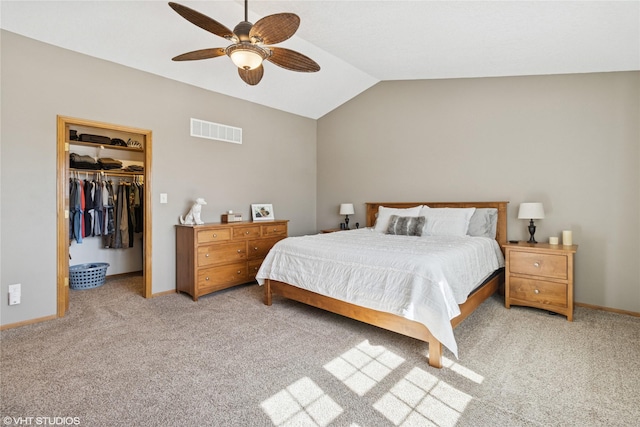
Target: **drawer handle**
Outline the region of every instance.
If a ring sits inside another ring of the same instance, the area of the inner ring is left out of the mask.
[[[541,292],[537,289],[535,289],[534,292],[535,294],[539,294]]]
[[[207,281],[209,281],[210,280],[208,276],[204,279]]]
[[[238,248],[237,253],[241,253],[241,249],[239,249]]]
[[[240,275],[241,273],[240,269],[239,271],[238,269],[237,274]]]
[[[258,247],[254,247],[254,249],[256,252],[259,248]]]
[[[206,256],[204,257],[209,257],[210,254],[208,253],[204,255]]]
[[[214,233],[213,236],[213,238],[217,238],[217,234]]]
[[[274,227],[273,232],[277,232],[277,228],[275,228]]]
[[[248,231],[246,231],[245,234],[248,235],[251,233]]]
[[[540,267],[540,263],[538,262],[534,262],[534,267],[538,268]]]

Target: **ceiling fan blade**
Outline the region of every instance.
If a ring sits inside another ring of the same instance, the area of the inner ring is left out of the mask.
[[[298,52],[285,48],[271,47],[268,48],[273,52],[271,56],[266,59],[281,67],[292,71],[303,72],[316,72],[320,70],[320,66],[314,61],[308,57]]]
[[[276,44],[288,39],[296,32],[300,24],[300,19],[296,14],[290,13],[280,13],[267,16],[262,18],[255,23],[251,29],[249,35],[251,37],[257,37],[261,39],[262,43],[267,45]]]
[[[185,61],[206,59],[213,58],[225,55],[225,48],[211,48],[209,49],[204,49],[193,51],[179,55],[171,59],[174,61]]]
[[[226,39],[233,37],[233,32],[225,26],[219,23],[213,19],[201,13],[182,5],[173,2],[169,2],[169,6],[184,18],[195,25],[203,29]]]
[[[261,65],[257,68],[250,70],[246,70],[238,67],[238,71],[239,75],[242,79],[246,83],[250,85],[257,85],[261,80],[263,76],[264,70],[263,66]]]

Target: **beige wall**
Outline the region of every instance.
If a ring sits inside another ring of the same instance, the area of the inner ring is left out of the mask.
[[[249,217],[250,203],[273,203],[276,217],[290,220],[290,234],[302,234],[316,231],[316,121],[199,89],[191,86],[55,47],[2,31],[1,106],[0,232],[1,324],[7,324],[54,315],[56,308],[56,115],[63,115],[153,130],[153,293],[175,289],[175,252],[174,225],[196,197],[205,197],[208,203],[201,216],[206,221],[218,221],[222,212],[232,209]],[[198,118],[243,128],[244,144],[240,145],[189,137],[189,117]],[[13,283],[22,283],[22,304],[8,307],[7,286]],[[168,193],[169,204],[159,204],[159,193]]]
[[[560,76],[383,82],[316,122],[40,43],[2,30],[0,169],[0,323],[4,325],[56,314],[55,258],[56,194],[55,146],[56,114],[153,129],[153,293],[175,288],[174,225],[196,196],[205,197],[209,203],[202,218],[213,222],[228,208],[248,215],[250,202],[273,203],[277,217],[290,219],[291,234],[298,235],[337,225],[341,219],[337,212],[339,202],[355,202],[357,211],[352,223],[363,222],[364,201],[435,200],[510,200],[509,238],[526,238],[525,223],[515,217],[520,201],[544,201],[548,217],[538,222],[538,241],[569,227],[580,247],[576,260],[576,301],[640,312],[640,100],[640,72]],[[191,138],[188,134],[190,116],[244,128],[243,146]],[[22,305],[7,306],[7,285],[14,283],[23,283]],[[169,193],[169,205],[159,205],[159,193]]]
[[[537,222],[537,241],[543,241],[570,228],[579,247],[576,257],[575,299],[579,302],[619,309],[640,312],[640,148],[640,72],[472,79],[382,82],[318,120],[318,228],[335,227],[342,219],[338,214],[338,204],[345,202],[355,202],[356,214],[351,223],[364,222],[364,203],[368,201],[468,201],[509,200],[509,239],[527,239],[526,221],[516,219],[519,202],[539,201],[544,203],[546,218]]]

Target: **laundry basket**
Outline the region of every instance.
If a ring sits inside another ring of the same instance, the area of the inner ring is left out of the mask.
[[[105,283],[106,272],[109,265],[108,263],[92,263],[88,264],[84,264],[71,266],[69,267],[70,279],[70,283],[69,285],[71,289],[89,289],[99,287]]]

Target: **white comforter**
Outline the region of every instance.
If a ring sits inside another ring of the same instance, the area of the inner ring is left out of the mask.
[[[333,298],[380,311],[393,313],[424,324],[438,340],[457,356],[457,347],[450,320],[460,314],[458,304],[463,303],[471,291],[497,269],[504,266],[504,259],[496,240],[483,237],[458,237],[440,236],[424,237],[388,235],[367,229],[287,238],[278,242],[267,255],[255,278],[261,286],[266,279],[277,280]]]

